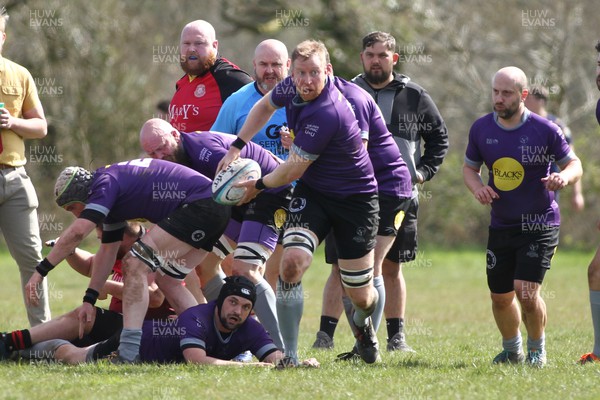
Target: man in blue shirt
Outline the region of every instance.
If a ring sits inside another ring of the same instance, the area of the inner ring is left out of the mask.
[[[237,135],[244,123],[252,106],[287,76],[290,62],[285,44],[275,39],[268,39],[263,41],[256,47],[253,61],[255,81],[247,84],[234,93],[225,101],[220,110],[216,120],[210,130]],[[278,109],[261,130],[251,140],[273,153],[280,158],[286,160],[289,151],[281,146],[280,129],[287,126],[285,109]]]

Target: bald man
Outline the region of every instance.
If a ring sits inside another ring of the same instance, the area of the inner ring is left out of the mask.
[[[210,131],[224,132],[237,135],[250,111],[253,105],[287,76],[290,62],[285,44],[275,39],[268,39],[263,41],[256,47],[253,60],[254,74],[255,81],[246,85],[227,99],[223,105],[215,122]],[[280,131],[282,126],[287,126],[285,111],[283,108],[276,111],[263,128],[251,140],[283,159],[287,159],[288,151],[281,145]]]
[[[232,63],[218,54],[218,42],[213,26],[206,21],[198,20],[189,23],[182,29],[180,44],[181,66],[185,74],[176,84],[176,90],[169,107],[170,122],[176,129],[187,132],[199,130],[208,130],[214,122],[224,101],[233,93],[253,80],[248,74]]]
[[[475,121],[470,130],[463,169],[464,182],[479,203],[492,208],[487,248],[487,281],[491,294],[493,315],[502,337],[503,351],[494,358],[493,363],[527,363],[534,367],[544,367],[546,360],[544,329],[547,321],[546,306],[540,294],[541,285],[558,243],[560,219],[559,207],[554,198],[554,192],[578,181],[582,174],[581,162],[569,146],[557,125],[529,111],[523,104],[528,94],[526,73],[516,67],[504,67],[494,75],[492,83],[492,103],[494,112],[486,115]],[[519,327],[522,319],[527,332],[527,355],[522,348],[522,340]],[[483,184],[481,176],[481,166],[485,163],[489,171],[488,184]],[[549,173],[552,160],[556,162],[562,171]]]

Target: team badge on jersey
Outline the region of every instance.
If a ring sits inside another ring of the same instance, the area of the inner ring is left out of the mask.
[[[194,96],[198,98],[203,97],[206,93],[206,88],[204,84],[199,84],[196,88],[194,92]]]
[[[366,243],[366,241],[365,236],[368,231],[368,229],[364,227],[358,227],[355,232],[355,236],[351,239],[355,242],[358,243]]]

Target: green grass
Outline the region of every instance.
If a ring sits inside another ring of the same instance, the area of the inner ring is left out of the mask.
[[[94,365],[71,366],[0,363],[0,373],[3,383],[0,398],[17,399],[34,399],[51,396],[63,399],[101,398],[106,399],[238,399],[257,398],[297,399],[517,399],[540,398],[547,399],[598,398],[599,365],[578,366],[575,362],[582,353],[591,350],[592,338],[586,272],[591,253],[559,252],[541,290],[548,307],[547,345],[549,365],[541,370],[520,366],[491,366],[491,359],[501,348],[501,341],[492,317],[489,296],[485,281],[483,249],[476,251],[422,251],[416,261],[404,267],[409,291],[406,324],[409,343],[419,352],[415,355],[382,353],[383,363],[376,365],[334,362],[335,355],[350,348],[353,342],[347,324],[342,320],[335,336],[336,348],[332,351],[315,351],[310,348],[319,323],[322,288],[329,270],[319,255],[303,281],[306,300],[300,335],[300,352],[302,357],[317,357],[322,368],[279,371],[255,368],[226,368],[179,365],[158,366],[154,365],[130,366]],[[0,329],[5,330],[26,326],[26,321],[20,299],[16,269],[9,270],[10,259],[4,256],[0,261],[4,267],[3,288],[0,294]],[[62,265],[51,273],[52,310],[55,316],[78,305],[87,282]],[[385,326],[378,335],[381,342],[385,342]]]

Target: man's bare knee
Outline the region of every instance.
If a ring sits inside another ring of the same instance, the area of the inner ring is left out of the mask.
[[[377,293],[372,285],[368,285],[360,288],[349,288],[345,285],[345,292],[352,302],[355,307],[359,309],[372,311],[376,304],[377,297]]]
[[[55,350],[55,360],[61,362],[68,364],[77,364],[85,362],[85,355],[86,353],[84,348],[78,348],[72,345],[66,344],[59,347]]]
[[[122,260],[122,269],[124,277],[131,276],[144,277],[148,275],[151,271],[149,267],[135,257],[128,253]]]
[[[262,277],[261,269],[258,267],[242,263],[237,262],[233,262],[231,271],[232,275],[239,276],[243,276],[255,283],[259,281]]]
[[[514,301],[514,292],[513,292],[505,294],[501,294],[491,293],[491,298],[493,306],[498,309],[502,309],[511,307]]]
[[[296,251],[290,250],[285,253],[282,262],[280,274],[281,278],[284,282],[299,282],[304,272],[310,263],[311,257],[305,252],[297,250]]]

